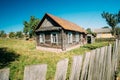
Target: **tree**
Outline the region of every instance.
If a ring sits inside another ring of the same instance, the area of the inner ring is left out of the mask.
[[[14,32],[10,32],[9,35],[10,38],[15,38],[15,33]]]
[[[91,29],[92,28],[87,28],[86,30],[88,34],[93,34],[91,35],[96,36],[96,32],[95,34]]]
[[[23,38],[24,36],[22,32],[20,31],[16,32],[16,36],[15,34],[16,38]]]
[[[118,33],[116,33],[117,28],[116,30],[118,24],[120,23],[120,12],[119,10],[118,14],[113,14],[108,12],[104,12],[101,14],[104,19],[105,19],[107,23],[111,28],[112,29],[111,32],[113,36],[117,37]]]
[[[7,35],[2,29],[0,32],[0,37],[5,38]]]
[[[33,16],[31,16],[29,22],[25,21],[24,22],[24,28],[23,33],[24,31],[25,35],[29,35],[29,38],[33,37],[34,35],[35,37],[35,30],[40,21],[40,19],[36,18]]]
[[[87,28],[86,31],[90,34],[94,33],[93,32],[92,33],[91,28]]]
[[[103,26],[105,27],[101,27],[104,28],[110,28],[107,26]]]

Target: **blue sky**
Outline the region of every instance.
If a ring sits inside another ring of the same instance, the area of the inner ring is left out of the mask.
[[[3,30],[8,33],[9,32],[14,31],[18,31],[23,30],[23,23],[25,20],[28,21],[30,17],[30,16],[34,16],[38,18],[42,19],[42,18],[45,13],[49,13],[75,23],[80,26],[86,29],[88,27],[93,29],[95,28],[99,28],[107,25],[105,21],[101,16],[101,14],[104,10],[105,11],[112,13],[117,13],[120,9],[120,0],[0,0],[0,30]]]

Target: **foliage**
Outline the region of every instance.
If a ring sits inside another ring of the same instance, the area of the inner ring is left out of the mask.
[[[104,19],[105,19],[107,23],[111,28],[112,30],[111,31],[112,35],[116,37],[118,34],[116,31],[116,28],[120,22],[120,10],[117,14],[113,14],[108,12],[104,12],[101,14]]]
[[[91,28],[87,28],[86,30],[89,34],[93,33],[91,30]]]
[[[104,42],[100,43],[87,44],[82,47],[87,48],[91,50],[104,46],[108,45],[108,43]]]
[[[104,28],[109,28],[109,26],[103,26],[105,27],[101,27]]]
[[[0,37],[5,38],[7,35],[2,29],[0,32]]]
[[[35,16],[31,16],[29,21],[27,22],[28,21],[24,21],[24,28],[23,33],[24,31],[25,35],[29,35],[30,38],[34,36],[35,36],[35,30],[38,25],[40,21],[39,19],[34,17]]]
[[[96,33],[92,32],[91,28],[87,28],[86,30],[88,34],[93,34],[91,35],[96,36]]]
[[[111,42],[115,41],[115,38],[96,38],[95,41],[96,42],[100,43],[98,42],[104,42],[108,41]]]
[[[15,34],[16,38],[23,38],[24,36],[22,32],[20,31],[16,32],[16,36]]]
[[[9,34],[9,38],[15,38],[15,32],[10,32]]]
[[[82,46],[73,50],[69,51],[65,53],[60,53],[60,54],[44,51],[36,50],[35,43],[35,41],[29,41],[14,39],[0,39],[0,47],[1,49],[3,48],[7,48],[7,50],[5,49],[6,58],[8,54],[12,54],[12,56],[16,56],[17,54],[17,58],[13,58],[10,62],[8,62],[9,64],[8,65],[4,65],[4,67],[9,67],[11,71],[10,72],[10,80],[23,80],[24,68],[26,65],[39,64],[47,64],[48,66],[47,75],[47,79],[45,80],[54,80],[55,71],[56,69],[56,65],[58,61],[65,58],[69,58],[69,69],[70,71],[73,56],[78,55],[80,55],[91,50],[90,46],[96,45],[94,46],[100,47],[108,44],[108,42],[103,42],[95,43],[90,45],[86,45],[82,47]],[[9,60],[8,57],[7,59]],[[94,49],[93,47],[92,49]],[[0,50],[2,51],[4,50],[2,50]],[[4,63],[3,61],[2,63]],[[2,67],[3,69],[3,66]],[[69,72],[68,73],[69,75]]]

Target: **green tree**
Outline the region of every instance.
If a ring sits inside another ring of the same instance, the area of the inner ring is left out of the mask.
[[[24,31],[25,35],[29,35],[29,38],[33,37],[34,35],[35,37],[35,30],[40,21],[40,19],[36,18],[33,16],[31,16],[29,21],[27,22],[28,21],[24,21],[24,26],[23,33]]]
[[[16,33],[16,38],[23,38],[24,36],[22,32],[23,31],[19,31],[17,32]]]
[[[120,12],[119,10],[118,14],[113,14],[108,12],[104,12],[101,14],[104,19],[105,19],[107,23],[111,28],[112,29],[111,32],[113,36],[117,37],[118,34],[116,32],[117,29],[116,29],[118,25],[120,22]]]
[[[9,38],[15,38],[15,33],[14,32],[10,32],[9,34]]]
[[[88,34],[93,34],[91,35],[96,36],[96,32],[95,34],[91,29],[92,28],[87,28],[86,30]]]
[[[86,31],[90,34],[94,33],[93,32],[92,33],[91,28],[87,28]]]
[[[0,33],[0,37],[4,38],[7,37],[7,33],[6,35],[5,31],[1,30]]]
[[[101,27],[104,28],[110,28],[107,26],[103,26],[105,27]]]

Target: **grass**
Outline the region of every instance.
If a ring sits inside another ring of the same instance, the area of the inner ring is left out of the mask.
[[[0,37],[0,55],[3,55],[0,58],[0,68],[4,68],[9,67],[11,71],[10,72],[10,80],[23,80],[24,68],[26,65],[41,64],[46,64],[48,65],[47,76],[47,80],[54,80],[55,71],[56,69],[56,65],[58,61],[63,59],[65,58],[69,58],[69,67],[67,77],[68,79],[68,74],[71,72],[69,72],[72,61],[72,57],[76,55],[80,55],[93,49],[104,46],[109,44],[109,42],[101,42],[92,44],[88,44],[79,48],[77,48],[73,50],[63,53],[56,53],[44,51],[36,50],[35,45],[35,41],[29,41],[14,39],[1,39]]]

